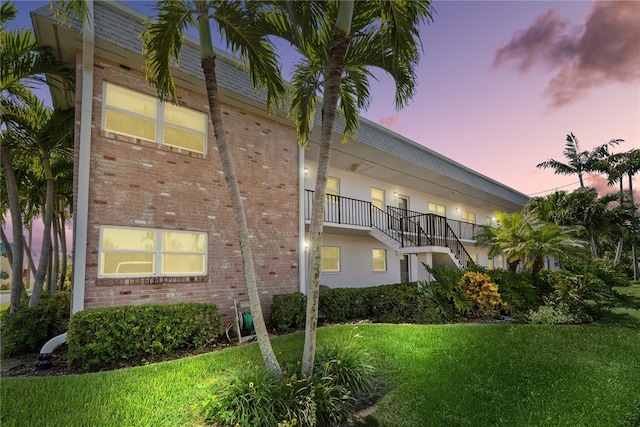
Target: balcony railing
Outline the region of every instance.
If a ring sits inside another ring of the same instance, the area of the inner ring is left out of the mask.
[[[467,239],[472,240],[476,232],[475,225],[453,220],[437,215],[411,211],[395,207],[388,207],[384,210],[379,209],[370,202],[356,199],[328,194],[325,199],[324,222],[336,224],[367,227],[377,229],[399,243],[401,247],[441,246],[448,247],[463,266],[467,266],[472,260],[458,237],[456,229]],[[309,220],[311,216],[311,208],[313,204],[313,191],[305,189],[305,219]]]

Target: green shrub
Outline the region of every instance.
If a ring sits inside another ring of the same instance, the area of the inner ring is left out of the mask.
[[[71,319],[68,332],[69,364],[72,369],[93,370],[108,367],[113,367],[125,360],[136,363],[173,352],[180,349],[205,347],[214,343],[223,332],[222,321],[215,305],[208,303],[182,303],[170,305],[153,305],[110,307],[83,311],[75,314]]]
[[[595,258],[586,260],[578,259],[567,260],[564,266],[565,269],[575,274],[588,274],[598,279],[609,288],[614,287],[622,287],[630,285],[630,281],[627,277],[622,266],[619,264],[616,265],[612,260]]]
[[[372,288],[330,288],[321,293],[319,304],[319,309],[325,321],[332,323],[336,323],[348,321],[365,319],[370,317],[370,300],[369,296]]]
[[[230,381],[223,381],[227,385],[209,397],[199,405],[207,421],[223,426],[334,426],[347,419],[353,410],[352,404],[358,396],[371,392],[373,388],[373,368],[370,364],[368,355],[353,342],[335,344],[331,347],[319,346],[316,356],[313,376],[307,378],[300,374],[299,364],[283,369],[284,378],[280,380],[272,379],[263,367],[248,361],[243,368],[230,373]]]
[[[578,312],[574,309],[572,309],[566,304],[561,303],[557,304],[548,302],[535,310],[530,310],[527,316],[527,320],[531,323],[538,324],[546,324],[550,325],[559,324],[578,324],[588,322],[592,320],[585,312]]]
[[[57,292],[54,298],[47,293],[43,293],[39,304],[35,307],[28,307],[28,301],[24,300],[19,310],[12,314],[7,311],[2,316],[2,356],[7,357],[37,351],[51,338],[65,331],[70,314],[70,292]]]
[[[298,330],[303,329],[305,325],[306,311],[306,296],[298,292],[296,293],[274,295],[272,304],[270,309],[271,313],[270,318],[270,327],[275,330],[282,333],[286,333]]]
[[[503,300],[507,305],[507,313],[511,315],[515,315],[526,312],[530,309],[540,306],[540,299],[536,292],[529,272],[524,271],[518,272],[513,272],[501,269],[485,270],[498,286],[500,294]]]

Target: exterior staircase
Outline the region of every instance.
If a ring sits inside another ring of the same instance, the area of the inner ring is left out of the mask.
[[[372,202],[332,195],[327,195],[325,203],[324,224],[338,224],[348,226],[366,227],[370,235],[390,247],[394,248],[399,252],[407,254],[416,253],[433,252],[444,255],[448,255],[457,267],[464,268],[473,261],[446,218],[435,214],[427,214],[388,206],[384,210],[374,206]],[[305,205],[305,219],[310,219],[314,191],[306,190]]]

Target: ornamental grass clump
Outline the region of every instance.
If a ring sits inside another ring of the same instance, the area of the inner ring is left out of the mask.
[[[472,271],[467,271],[461,279],[460,284],[465,293],[473,304],[472,312],[477,315],[497,314],[502,310],[506,309],[507,305],[502,299],[498,290],[498,285],[494,283],[489,275],[484,273]]]
[[[319,347],[313,377],[302,376],[299,362],[282,370],[284,377],[281,381],[271,378],[264,367],[248,360],[242,369],[230,373],[230,380],[227,386],[207,398],[199,405],[207,421],[219,426],[328,426],[337,425],[351,414],[357,397],[372,391],[373,387],[372,375],[373,369],[365,352],[350,343],[345,344],[341,343],[328,347]]]

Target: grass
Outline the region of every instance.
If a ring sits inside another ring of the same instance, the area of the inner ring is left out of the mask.
[[[319,340],[331,342],[359,333],[359,341],[371,354],[386,392],[373,415],[382,426],[635,426],[640,422],[640,329],[626,326],[461,325],[426,326],[413,325],[362,324],[356,327],[347,325],[322,328],[319,332]],[[35,378],[4,378],[0,385],[1,396],[0,423],[3,427],[40,425],[55,426],[140,426],[185,426],[204,425],[195,405],[216,391],[215,385],[225,380],[227,370],[249,360],[260,361],[257,345],[252,344],[180,360],[124,370],[72,376]],[[282,360],[294,361],[300,357],[303,339],[300,333],[274,339],[274,348]]]

